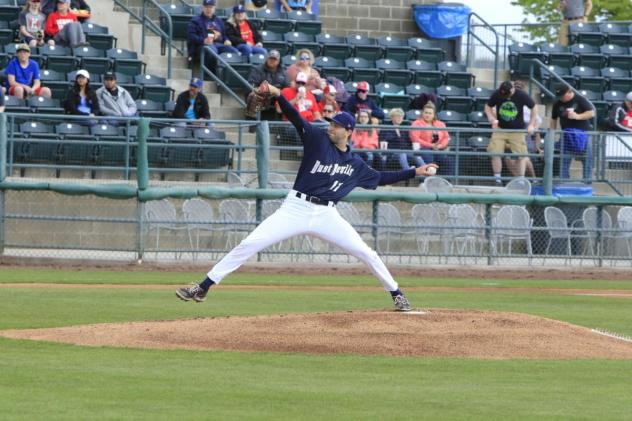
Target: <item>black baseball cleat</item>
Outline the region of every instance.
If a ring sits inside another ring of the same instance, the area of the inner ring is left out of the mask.
[[[190,301],[192,300],[198,302],[202,302],[206,300],[206,296],[208,291],[203,290],[197,283],[192,283],[192,286],[188,287],[180,288],[176,290],[176,296],[184,301]]]
[[[404,312],[411,311],[411,307],[408,300],[407,299],[403,294],[399,294],[392,297],[394,302],[394,304],[396,311],[400,311]]]

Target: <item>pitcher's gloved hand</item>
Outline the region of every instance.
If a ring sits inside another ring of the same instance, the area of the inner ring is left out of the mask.
[[[247,98],[245,112],[245,116],[252,119],[256,118],[258,113],[263,109],[268,107],[271,94],[270,86],[267,81],[263,81],[259,86],[251,91]]]

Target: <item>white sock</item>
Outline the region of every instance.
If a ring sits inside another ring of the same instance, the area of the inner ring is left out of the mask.
[[[495,173],[494,176],[496,180],[501,180],[501,173]]]

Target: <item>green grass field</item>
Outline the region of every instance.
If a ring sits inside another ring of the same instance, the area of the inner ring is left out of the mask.
[[[632,361],[590,360],[555,361],[517,360],[498,361],[448,358],[410,358],[199,351],[171,351],[85,347],[41,342],[0,339],[0,419],[326,419],[632,419]],[[313,277],[284,275],[235,274],[226,280],[226,285],[271,285],[264,290],[216,288],[204,304],[183,303],[176,299],[172,289],[126,289],[0,288],[0,329],[62,326],[91,323],[221,316],[391,308],[390,299],[370,276]],[[401,278],[401,286],[450,286],[451,291],[408,292],[412,305],[434,308],[460,308],[523,312],[632,336],[632,300],[625,298],[579,296],[550,292],[545,288],[572,289],[632,290],[632,281],[546,281]],[[0,273],[0,283],[143,284],[179,285],[199,278],[199,274],[154,272],[82,271],[3,269]],[[376,287],[355,292],[296,289],[305,285]],[[502,291],[472,291],[465,288],[482,287],[492,283]],[[529,293],[519,288],[543,288]]]

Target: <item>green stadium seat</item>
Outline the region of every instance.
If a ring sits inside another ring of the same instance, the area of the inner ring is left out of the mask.
[[[94,163],[97,148],[94,144],[94,138],[90,135],[88,126],[81,125],[74,122],[64,122],[55,126],[55,132],[59,139],[62,140],[60,147],[60,161],[65,165],[84,165]]]
[[[27,121],[19,125],[20,129],[19,137],[26,139],[22,142],[16,142],[15,146],[19,162],[30,163],[34,163],[57,164],[60,160],[60,145],[54,133],[54,128],[46,124],[36,121]]]
[[[449,61],[437,63],[438,70],[444,73],[444,84],[459,87],[466,89],[474,85],[475,76],[471,73],[467,71],[465,65]]]
[[[45,61],[45,68],[47,69],[56,71],[64,74],[73,71],[76,67],[77,63],[77,59],[72,55],[72,51],[68,47],[44,45],[39,48],[39,53]]]
[[[322,22],[318,20],[318,16],[315,14],[307,13],[303,11],[298,10],[294,10],[287,13],[288,19],[294,22],[294,30],[296,31],[305,33],[313,36],[321,33],[322,26]]]
[[[291,32],[283,35],[285,42],[290,44],[290,51],[294,54],[301,49],[307,49],[311,51],[315,57],[320,55],[321,47],[319,43],[315,42],[315,38],[314,35],[298,32]]]
[[[65,114],[65,110],[61,106],[60,100],[52,98],[46,98],[39,96],[32,96],[27,99],[27,106],[31,108],[35,113],[42,114]]]
[[[358,34],[354,34],[346,37],[346,42],[353,47],[353,56],[359,58],[363,58],[369,61],[375,61],[382,57],[383,53],[382,47],[378,45],[376,39]]]
[[[144,117],[157,118],[169,118],[169,113],[165,111],[163,103],[158,102],[146,99],[139,99],[135,101],[139,115]]]
[[[90,46],[82,46],[84,47],[75,48],[73,51],[74,56],[78,59],[80,68],[87,70],[91,74],[102,74],[110,70],[111,63],[109,58],[106,57],[106,51],[96,49]]]
[[[0,0],[0,21],[9,22],[17,21],[21,8],[17,6],[14,0]]]
[[[352,70],[353,74],[352,78],[356,81],[360,81],[364,80],[373,85],[381,82],[382,78],[382,71],[376,68],[375,67],[374,63],[362,58],[356,57],[345,59],[345,66]]]
[[[578,23],[574,23],[569,26],[569,42],[572,44],[585,44],[593,46],[599,46],[603,44],[606,38],[604,34],[600,30],[599,25],[595,23],[586,23],[580,22]]]
[[[419,60],[411,60],[407,62],[406,67],[414,73],[414,82],[417,84],[423,85],[435,88],[443,84],[444,74],[436,69],[436,63],[427,62]]]
[[[380,83],[373,87],[379,101],[380,107],[388,109],[397,108],[401,108],[406,111],[409,107],[411,99],[406,93],[404,87],[395,84],[387,83]]]
[[[316,41],[322,46],[321,53],[324,56],[332,57],[337,59],[344,60],[352,56],[353,52],[353,46],[347,44],[345,38],[325,33],[316,35]]]
[[[383,58],[376,61],[375,65],[377,69],[382,70],[383,74],[383,82],[394,84],[401,86],[407,86],[412,80],[414,75],[410,70],[406,69],[405,63],[399,62],[399,61],[387,58]]]
[[[549,65],[554,65],[562,67],[569,68],[573,67],[575,63],[575,57],[568,46],[564,46],[559,44],[551,43],[543,43],[540,46],[540,51],[546,55],[546,63]]]
[[[98,124],[90,127],[90,133],[95,139],[97,143],[95,150],[96,150],[94,159],[96,164],[102,166],[122,167],[125,165],[131,165],[129,157],[131,151],[127,143],[127,139],[122,133],[123,128],[119,128],[115,126],[106,124]]]
[[[92,47],[97,49],[106,51],[116,46],[116,38],[108,32],[108,28],[103,26],[98,25],[91,22],[83,22],[82,27],[87,40]]]
[[[415,50],[415,59],[428,62],[435,63],[441,62],[445,60],[445,51],[434,41],[419,37],[408,39],[408,45]]]
[[[546,54],[540,51],[536,45],[519,42],[509,46],[509,52],[508,61],[509,59],[510,72],[512,75],[523,76],[527,76],[530,74],[531,62],[534,58],[544,62],[546,58]]]
[[[595,69],[582,66],[576,66],[571,69],[571,75],[575,77],[577,88],[591,90],[598,92],[603,92],[606,88],[606,79],[601,74],[600,70]]]
[[[52,98],[56,99],[61,100],[65,99],[68,91],[71,85],[67,80],[65,75],[53,70],[45,69],[40,71],[40,78],[42,85],[51,89]]]
[[[447,85],[437,87],[436,93],[440,101],[440,109],[450,110],[466,114],[471,113],[474,103],[474,101],[472,97],[468,95],[465,88]]]
[[[135,76],[134,82],[142,87],[142,98],[151,100],[163,103],[172,99],[173,89],[165,85],[167,80],[161,77],[149,74]]]
[[[378,38],[377,41],[384,51],[384,58],[394,60],[405,63],[413,58],[415,54],[415,50],[411,47],[407,45],[407,41],[399,38],[386,35]]]
[[[114,72],[117,80],[117,84],[127,90],[130,94],[134,100],[140,98],[142,90],[140,85],[134,83],[134,77],[128,74],[118,72]]]
[[[184,4],[165,4],[160,6],[160,10],[159,23],[160,27],[165,33],[169,34],[169,17],[171,20],[172,39],[175,41],[186,41],[188,24],[193,16],[193,9],[191,6]],[[166,48],[166,45],[161,45],[161,48]],[[164,44],[165,40],[163,38],[162,43]]]
[[[279,51],[282,56],[287,54],[290,50],[290,46],[283,38],[282,34],[266,30],[261,32],[263,46],[268,50],[275,49]]]
[[[281,34],[293,31],[294,29],[294,21],[287,19],[285,15],[280,12],[276,10],[270,9],[264,9],[266,10],[255,11],[255,17],[264,20],[264,24],[263,28],[267,31],[275,32]]]
[[[632,91],[632,78],[629,71],[617,68],[611,67],[601,69],[601,75],[606,79],[607,85],[607,90],[628,92]]]
[[[346,67],[343,67],[343,64],[341,60],[331,57],[322,57],[316,57],[314,67],[318,69],[322,77],[335,77],[340,80],[344,83],[349,81],[352,75],[352,71]]]
[[[607,65],[610,67],[620,68],[626,70],[632,70],[632,57],[628,53],[628,48],[612,44],[608,44],[600,47],[600,51],[605,57],[607,61]]]
[[[601,69],[606,63],[606,57],[600,52],[599,47],[587,44],[579,43],[581,44],[575,44],[570,47],[572,52],[576,57],[576,64],[579,66],[592,67],[590,68]]]
[[[26,101],[24,99],[13,96],[5,95],[5,111],[7,112],[22,113],[26,113],[30,111],[30,108],[26,105]]]
[[[234,70],[244,79],[247,80],[252,70],[253,65],[246,61],[246,57],[238,54],[230,53],[223,53],[219,56]],[[235,75],[227,69],[227,67],[220,63],[218,71],[218,76],[231,88],[243,89],[245,88]]]
[[[139,60],[136,52],[128,50],[116,48],[107,50],[106,55],[112,62],[112,67],[115,72],[132,76],[136,76],[145,73],[145,66],[143,62]]]
[[[467,90],[467,94],[472,98],[473,102],[473,107],[474,111],[483,111],[485,105],[491,96],[493,92],[493,90],[485,88],[479,87],[472,87]]]
[[[628,47],[632,46],[632,32],[629,32],[627,26],[621,24],[611,23],[603,23],[599,25],[599,29],[601,33],[605,34],[607,43],[621,46]]]

